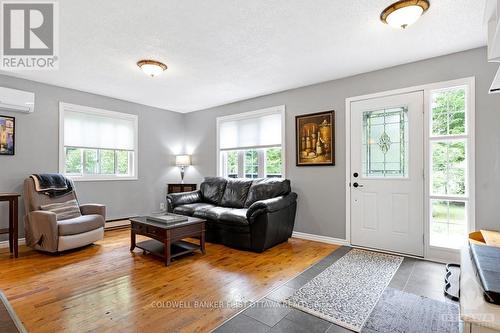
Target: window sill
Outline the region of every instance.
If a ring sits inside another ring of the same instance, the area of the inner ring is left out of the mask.
[[[93,176],[87,177],[83,177],[67,175],[65,176],[75,182],[88,182],[109,181],[133,181],[138,180],[138,176],[124,177],[111,176],[95,177],[91,177]]]

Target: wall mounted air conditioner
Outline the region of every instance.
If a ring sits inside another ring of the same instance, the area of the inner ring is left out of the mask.
[[[0,110],[15,112],[33,113],[34,109],[35,94],[33,92],[29,92],[13,89],[2,87],[0,87]]]

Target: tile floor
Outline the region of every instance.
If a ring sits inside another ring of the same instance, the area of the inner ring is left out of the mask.
[[[243,333],[250,332],[268,332],[273,333],[282,332],[293,333],[297,332],[320,333],[346,333],[351,331],[306,313],[280,304],[279,302],[289,296],[297,289],[309,281],[349,251],[350,247],[341,247],[299,275],[271,293],[261,300],[228,321],[214,331],[218,333],[235,332]],[[406,257],[389,284],[392,288],[442,301],[451,302],[443,294],[443,282],[445,271],[445,265]]]

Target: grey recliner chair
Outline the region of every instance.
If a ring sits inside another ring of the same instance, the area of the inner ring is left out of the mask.
[[[77,200],[75,189],[69,193],[55,197],[51,197],[45,194],[36,191],[33,179],[31,177],[24,180],[24,201],[26,214],[24,218],[26,244],[33,249],[54,253],[76,248],[91,244],[96,241],[104,239],[104,230],[106,209],[104,205],[94,204],[79,205],[81,216],[63,220],[57,220],[55,212],[41,210],[41,206],[56,203],[63,203],[72,200]]]

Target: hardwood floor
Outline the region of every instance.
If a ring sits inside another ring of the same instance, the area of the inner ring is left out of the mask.
[[[207,255],[196,254],[174,261],[170,267],[164,267],[163,262],[136,249],[133,254],[129,252],[130,230],[106,231],[104,240],[86,248],[61,255],[49,255],[35,252],[22,245],[18,260],[9,257],[8,249],[0,249],[0,286],[29,332],[58,332],[62,331],[81,332],[87,331],[112,332],[207,332],[241,310],[243,305],[259,299],[333,251],[338,246],[297,239],[293,239],[261,254],[235,250],[224,246],[207,243]]]

